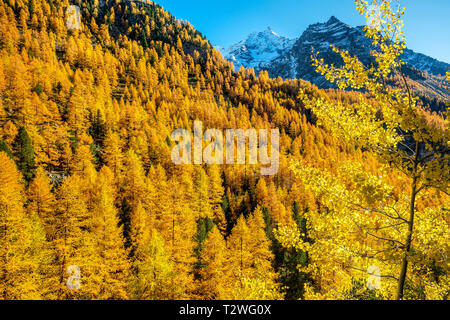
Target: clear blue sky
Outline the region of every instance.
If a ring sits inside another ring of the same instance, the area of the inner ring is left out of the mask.
[[[350,25],[362,25],[366,21],[357,13],[353,0],[154,0],[178,18],[189,21],[194,27],[205,35],[213,44],[226,47],[243,39],[251,32],[264,30],[269,26],[276,32],[281,35],[292,38],[298,37],[310,24],[327,21],[331,15]],[[405,31],[408,48],[418,52],[426,54],[445,62],[450,63],[450,0],[400,0],[401,5],[406,6],[405,21]]]

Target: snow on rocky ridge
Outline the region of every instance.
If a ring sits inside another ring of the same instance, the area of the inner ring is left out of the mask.
[[[291,39],[278,35],[270,27],[261,32],[253,32],[245,39],[227,48],[216,47],[228,60],[233,62],[237,71],[242,66],[249,68],[254,68],[256,72],[267,69],[272,76],[280,76],[284,78],[302,78],[310,81],[318,77],[314,74],[305,74],[305,72],[310,73],[310,60],[311,48],[326,53],[331,53],[330,43],[357,55],[364,63],[369,59],[370,47],[370,42],[364,35],[363,26],[353,27],[342,22],[333,15],[327,22],[310,25],[298,39]],[[444,75],[450,65],[414,51],[406,49],[402,59],[416,69],[436,75]]]
[[[291,49],[296,40],[283,37],[274,32],[269,26],[267,29],[261,32],[253,32],[245,39],[227,48],[215,47],[222,52],[223,56],[234,63],[235,69],[238,70],[241,66],[258,69],[257,70],[265,68],[266,64],[267,63],[278,58]]]

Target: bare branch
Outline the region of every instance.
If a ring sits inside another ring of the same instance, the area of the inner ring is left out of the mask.
[[[400,248],[403,248],[407,246],[402,242],[398,240],[384,237],[378,236],[366,230],[357,223],[354,221],[353,221],[357,227],[368,235],[373,237],[379,240],[387,241],[389,242],[396,243],[400,245]]]

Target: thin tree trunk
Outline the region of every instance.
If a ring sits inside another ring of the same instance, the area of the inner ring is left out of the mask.
[[[408,232],[406,241],[405,245],[406,245],[404,252],[398,284],[396,299],[398,300],[402,300],[404,296],[404,289],[406,278],[408,266],[408,260],[412,244],[412,238],[414,225],[415,211],[415,207],[417,192],[417,186],[418,178],[417,174],[419,161],[420,146],[419,142],[416,142],[416,146],[413,173],[413,179],[411,188],[410,211],[410,215],[408,223]]]

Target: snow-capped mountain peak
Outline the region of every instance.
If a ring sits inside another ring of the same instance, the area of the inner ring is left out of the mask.
[[[295,42],[295,39],[289,39],[278,34],[269,27],[263,31],[251,33],[246,39],[225,49],[218,47],[224,56],[235,64],[236,71],[241,67],[239,66],[251,67],[257,69],[263,68],[265,64],[279,57],[287,52]]]
[[[289,39],[279,35],[269,27],[263,31],[251,33],[246,39],[226,49],[218,48],[228,60],[232,61],[237,71],[242,66],[249,68],[254,68],[256,72],[267,69],[271,77],[294,78],[300,78],[311,82],[322,88],[335,87],[323,77],[317,73],[311,62],[311,50],[320,52],[319,57],[324,59],[329,64],[339,65],[342,60],[339,55],[332,51],[330,45],[332,44],[355,55],[365,64],[372,63],[374,59],[371,55],[372,45],[370,40],[364,35],[363,26],[349,26],[334,16],[331,16],[328,21],[310,25],[298,39]],[[406,48],[401,58],[406,62],[409,75],[427,96],[445,100],[449,97],[448,91],[443,90],[443,77],[450,65]]]

